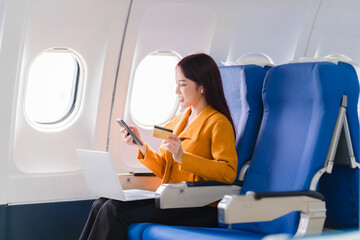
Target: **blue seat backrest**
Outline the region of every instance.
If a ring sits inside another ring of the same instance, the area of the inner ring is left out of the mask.
[[[238,175],[244,163],[250,160],[251,158],[260,126],[262,117],[263,106],[261,93],[264,79],[267,72],[264,68],[256,65],[239,65],[235,66],[220,66],[220,71],[222,79],[225,97],[227,101],[233,120],[236,133],[236,146],[238,157],[238,166],[237,175]]]
[[[325,227],[334,229],[355,228],[359,228],[359,170],[350,168],[349,166],[335,165],[331,174],[324,174],[320,180],[318,189],[324,196],[326,200],[327,216],[325,224]],[[338,64],[343,71],[346,82],[345,93],[347,96],[347,102],[348,104],[346,113],[355,157],[357,162],[359,162],[360,153],[359,152],[359,123],[357,107],[359,96],[359,83],[356,71],[351,65],[340,61]]]
[[[265,79],[262,94],[263,98],[264,110],[261,127],[249,169],[245,178],[244,184],[241,190],[241,194],[251,191],[258,192],[268,192],[289,191],[308,190],[312,179],[316,172],[322,168],[324,163],[337,117],[342,96],[344,92],[344,76],[336,64],[325,62],[319,63],[294,63],[277,66],[269,70]],[[270,222],[239,224],[232,227],[263,234],[284,233],[294,234],[298,227],[299,213],[291,213],[285,216]]]

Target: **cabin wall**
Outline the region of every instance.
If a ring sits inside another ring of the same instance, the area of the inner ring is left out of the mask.
[[[311,37],[309,41],[307,50],[305,54],[306,57],[322,57],[330,55],[335,55],[339,54],[344,55],[352,59],[355,63],[360,63],[360,49],[358,45],[360,38],[360,28],[359,24],[355,24],[360,20],[359,10],[360,12],[360,2],[355,0],[349,0],[339,1],[331,0],[329,1],[323,1],[319,10],[316,21],[315,21]]]
[[[86,198],[90,196],[75,153],[75,148],[95,148],[106,150],[106,140],[112,95],[112,91],[116,76],[122,38],[131,1],[101,1],[97,0],[87,1],[28,1],[8,1],[5,21],[4,36],[2,46],[1,59],[7,67],[3,75],[1,83],[7,86],[1,89],[12,95],[7,97],[8,119],[9,127],[3,130],[10,131],[6,136],[7,150],[2,152],[9,154],[2,157],[5,168],[0,168],[8,173],[2,175],[7,176],[6,191],[0,191],[7,194],[2,203],[30,202],[52,200]],[[72,49],[80,55],[84,63],[84,81],[80,111],[72,122],[55,130],[49,130],[37,129],[30,124],[24,113],[23,109],[27,74],[32,61],[37,55],[46,50],[55,47]],[[102,137],[105,141],[96,140]],[[18,14],[11,14],[14,10]],[[9,78],[9,82],[2,81]]]
[[[122,142],[118,125],[115,120],[115,116],[123,116],[129,124],[135,124],[130,112],[129,105],[131,101],[129,94],[132,88],[132,82],[137,66],[143,58],[157,50],[170,50],[182,56],[192,53],[201,52],[209,53],[220,66],[223,62],[236,61],[239,57],[250,54],[259,54],[269,57],[276,64],[284,63],[294,58],[304,56],[307,44],[316,15],[320,5],[320,1],[312,1],[290,2],[285,0],[263,1],[241,1],[235,0],[229,1],[225,4],[217,0],[178,0],[168,1],[160,0],[138,1],[134,0],[132,4],[126,31],[123,50],[120,63],[112,115],[109,144],[109,150],[115,162],[115,166],[119,172],[126,172],[132,170],[143,170],[144,168],[136,159],[137,149],[128,146]],[[152,137],[152,129],[142,128],[142,138],[156,150],[159,146],[161,141]]]
[[[16,80],[18,61],[18,56],[21,51],[19,44],[22,38],[22,27],[24,19],[17,17],[17,14],[21,15],[25,12],[28,5],[25,0],[21,6],[17,6],[18,4],[13,5],[14,2],[5,1],[1,1],[0,7],[1,7],[0,11],[2,14],[0,20],[0,34],[1,38],[0,55],[0,65],[2,70],[0,72],[0,93],[1,95],[0,108],[2,112],[1,117],[0,151],[0,204],[2,205],[8,203],[8,180],[9,176],[8,169],[8,163],[12,160],[10,148],[12,134],[11,129],[13,125],[13,102],[15,98]]]
[[[111,152],[118,173],[133,170],[146,170],[136,159],[136,148],[131,148],[123,144],[115,118],[124,117],[130,124],[134,123],[129,112],[130,91],[137,66],[144,57],[157,50],[171,50],[182,56],[196,52],[206,52],[213,56],[217,63],[236,61],[239,57],[250,54],[260,54],[267,57],[275,64],[281,64],[300,57],[321,57],[331,54],[344,54],[360,63],[360,48],[357,43],[360,31],[357,23],[360,4],[355,0],[307,0],[299,1],[277,0],[229,0],[225,2],[217,0],[121,0],[80,0],[76,1],[34,0],[1,0],[0,5],[0,54],[0,88],[1,98],[0,105],[2,110],[0,144],[0,204],[8,204],[94,198],[89,192],[75,153],[77,147]],[[80,110],[73,120],[57,130],[47,131],[34,128],[25,117],[23,106],[27,75],[30,64],[37,55],[47,49],[55,47],[69,48],[76,51],[84,62],[85,69]],[[151,128],[142,130],[145,141],[156,149],[161,142],[151,136]]]
[[[360,19],[360,2],[356,0],[304,0],[300,1],[278,0],[70,0],[0,0],[0,108],[2,112],[0,122],[0,239],[23,239],[33,234],[33,239],[44,239],[54,234],[60,239],[71,239],[80,232],[94,197],[89,191],[75,152],[77,148],[90,149],[111,152],[117,172],[140,171],[147,170],[136,159],[137,150],[124,144],[115,119],[122,116],[130,125],[135,123],[130,114],[129,104],[134,75],[139,64],[144,57],[158,50],[171,50],[182,56],[197,52],[209,53],[219,65],[225,62],[234,62],[242,56],[256,54],[266,57],[277,65],[302,57],[322,57],[336,54],[345,55],[360,64],[360,28],[358,23]],[[29,122],[24,113],[24,100],[29,68],[35,57],[50,48],[67,48],[77,53],[84,64],[83,80],[79,110],[73,118],[57,128],[47,129],[38,128]],[[142,128],[143,139],[155,149],[160,145],[160,140],[153,138],[151,129]],[[52,232],[45,232],[41,226],[52,223]],[[29,224],[24,224],[23,219],[29,220],[29,215],[33,221]]]

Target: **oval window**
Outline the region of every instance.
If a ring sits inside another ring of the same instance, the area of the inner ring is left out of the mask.
[[[141,125],[147,126],[151,126],[155,124],[162,124],[168,121],[173,114],[178,110],[178,101],[175,93],[176,89],[175,78],[175,68],[180,59],[178,55],[170,51],[157,51],[147,56],[141,61],[136,70],[135,74],[130,102],[130,108],[131,114],[134,120]]]
[[[37,57],[33,62],[30,67],[28,74],[25,101],[25,113],[29,120],[38,124],[55,124],[63,121],[69,117],[73,111],[76,103],[81,72],[79,59],[71,50],[55,50],[57,49],[44,52]]]

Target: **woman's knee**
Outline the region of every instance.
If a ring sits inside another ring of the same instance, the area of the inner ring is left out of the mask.
[[[100,198],[95,201],[94,202],[92,205],[92,211],[97,213],[108,200],[109,199],[104,198]]]
[[[127,211],[123,209],[125,208],[126,210],[125,202],[123,202],[110,199],[103,203],[103,204],[100,210],[99,211],[99,215],[102,215],[107,217],[108,218],[117,218],[120,211],[121,212]]]

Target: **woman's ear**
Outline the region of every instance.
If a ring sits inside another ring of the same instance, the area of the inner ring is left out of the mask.
[[[205,92],[205,87],[203,83],[201,84],[200,85],[201,89],[201,93],[204,94]]]

